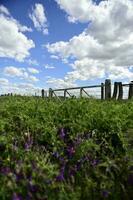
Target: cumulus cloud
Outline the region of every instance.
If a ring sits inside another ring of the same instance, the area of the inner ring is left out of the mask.
[[[110,66],[108,70],[109,72],[109,78],[113,80],[122,79],[126,79],[124,78],[131,80],[133,80],[133,72],[129,69],[131,68],[117,67],[117,68],[114,66]]]
[[[90,19],[90,15],[91,17],[93,10],[94,12],[95,4],[93,4],[92,0],[80,0],[80,3],[77,3],[77,0],[73,0],[69,1],[65,0],[54,0],[57,2],[61,9],[62,9],[67,13],[69,22],[74,22],[78,21],[83,22],[88,22]]]
[[[34,82],[40,81],[37,79],[39,78],[34,77],[36,76],[30,75],[28,77],[29,81]]]
[[[63,88],[74,87],[78,86],[74,83],[72,83],[69,79],[68,81],[63,79],[59,79],[53,78],[49,77],[51,78],[47,78],[49,79],[45,82],[49,85],[54,87],[52,88]]]
[[[84,59],[75,61],[73,65],[72,66],[74,70],[75,71],[70,72],[69,71],[65,77],[65,79],[67,79],[73,81],[80,80],[84,81],[93,79],[98,78],[104,78],[105,74],[105,68],[104,64],[100,63],[99,64],[96,60],[85,58]]]
[[[30,58],[25,61],[30,65],[34,65],[38,66],[39,64],[37,60]]]
[[[27,57],[30,55],[29,50],[35,46],[34,42],[26,37],[23,32],[29,31],[33,31],[29,28],[20,24],[20,23],[11,16],[7,8],[1,5],[0,6],[0,57],[3,57],[12,58],[18,61],[22,61]]]
[[[48,34],[48,30],[47,19],[45,13],[45,9],[42,4],[38,3],[37,2],[33,8],[32,6],[32,11],[29,15],[30,18],[33,22],[34,26],[38,31],[42,31],[44,35],[47,35]]]
[[[78,36],[75,36],[72,38],[67,42],[62,41],[54,43],[55,44],[47,44],[46,46],[49,52],[52,53],[57,53],[61,58],[65,58],[72,57],[80,59],[84,58],[88,56],[94,56],[94,53],[98,53],[97,54],[102,50],[102,45],[97,42],[92,36],[88,35],[84,32]]]
[[[38,72],[40,71],[34,68],[28,68],[28,71],[31,73],[36,74],[40,73]]]
[[[2,78],[0,78],[0,83],[3,87],[3,85],[8,85],[9,82],[8,79]]]
[[[8,10],[5,6],[1,5],[0,8],[0,13],[7,14],[5,15],[10,15],[9,11]]]
[[[12,66],[8,66],[4,68],[4,75],[11,77],[18,77],[18,78],[26,80],[31,82],[35,82],[40,81],[34,76],[29,74],[28,71],[31,73],[32,70],[32,73],[34,72],[35,74],[35,72],[38,73],[38,70],[35,70],[33,67],[32,69],[31,67],[31,72],[29,69],[28,67],[27,71],[25,68],[19,68]]]
[[[8,66],[10,67],[5,67],[4,72],[6,75],[14,77],[17,76],[15,77],[19,77],[23,76],[24,72],[24,69],[20,68],[12,67],[14,66]]]
[[[133,65],[133,59],[132,61],[133,53],[133,11],[133,1],[129,0],[109,0],[101,1],[97,6],[93,1],[89,0],[81,0],[78,5],[76,0],[69,1],[63,0],[56,0],[62,10],[63,9],[68,15],[68,19],[74,22],[88,22],[88,26],[82,33],[77,36],[72,37],[69,41],[61,41],[51,44],[47,44],[46,47],[51,54],[59,57],[63,60],[64,59],[72,59],[72,71],[67,73],[63,80],[69,80],[73,81],[80,80],[88,80],[92,79],[101,78],[126,79],[131,80],[133,72],[128,68]]]

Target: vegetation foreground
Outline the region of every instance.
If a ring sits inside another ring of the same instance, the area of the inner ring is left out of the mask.
[[[102,101],[91,99],[72,99],[61,102],[32,97],[0,97],[0,200],[6,200],[10,199],[15,200],[79,200],[100,200],[104,199],[117,200],[133,199],[133,110],[133,101]]]

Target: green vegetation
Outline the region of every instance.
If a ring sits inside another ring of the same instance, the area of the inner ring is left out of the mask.
[[[92,99],[70,99],[63,102],[48,100],[44,100],[40,98],[28,97],[0,97],[0,200],[6,200],[10,199],[17,200],[69,200],[100,200],[104,199],[115,200],[128,200],[133,199],[133,135],[133,101],[103,101]]]

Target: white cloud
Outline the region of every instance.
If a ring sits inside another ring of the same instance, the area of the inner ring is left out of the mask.
[[[66,10],[64,11],[68,14],[68,18],[69,22],[74,22],[78,21],[83,22],[88,22],[90,19],[91,14],[92,16],[92,12],[94,12],[94,8],[92,8],[96,6],[92,3],[92,0],[80,0],[80,3],[77,3],[77,0],[70,0],[72,1],[64,0],[55,0],[59,5],[61,9]]]
[[[23,89],[27,88],[31,89],[35,86],[33,84],[29,83],[21,83],[20,82],[19,87]]]
[[[22,32],[32,32],[33,30],[32,29],[25,26],[23,26],[18,23],[19,30]]]
[[[59,58],[59,57],[55,55],[51,55],[50,58],[58,60]]]
[[[0,57],[3,57],[12,58],[18,61],[22,61],[27,57],[30,55],[29,50],[35,46],[34,42],[26,37],[23,33],[23,32],[27,31],[31,31],[31,29],[25,26],[23,26],[11,16],[7,8],[1,5],[0,8]]]
[[[51,65],[47,64],[43,66],[46,68],[44,69],[54,69],[55,67]]]
[[[28,71],[31,73],[36,74],[40,73],[38,72],[40,71],[34,68],[28,68]]]
[[[10,15],[9,11],[8,10],[5,6],[1,5],[0,6],[0,14],[4,13],[2,14]]]
[[[30,65],[34,65],[38,66],[39,64],[37,60],[33,59],[29,58],[31,59],[27,59],[26,62]]]
[[[47,19],[45,14],[45,10],[42,4],[38,3],[36,3],[34,9],[32,6],[32,13],[29,14],[30,19],[33,21],[34,26],[38,31],[42,31],[44,35],[47,35],[48,34],[48,30]]]
[[[7,76],[16,77],[14,76],[19,77],[20,77],[24,75],[24,70],[22,68],[18,68],[11,66],[6,67],[4,68],[4,72]]]
[[[119,67],[118,67],[113,66],[109,67],[109,78],[113,80],[123,79],[127,78],[125,79],[133,80],[133,72],[131,72],[129,68]]]
[[[85,59],[75,61],[73,65],[73,67],[74,71],[70,72],[69,71],[65,77],[65,80],[72,80],[70,81],[83,80],[81,81],[91,80],[97,78],[104,78],[105,76],[105,68],[104,64],[101,63],[101,64],[96,61],[92,59],[92,60],[87,58],[83,58]]]
[[[34,76],[31,75],[28,77],[29,81],[34,82],[36,82],[40,80],[38,79]]]
[[[80,59],[84,58],[88,56],[93,56],[94,53],[99,53],[99,51],[103,50],[103,49],[102,45],[97,42],[92,36],[88,35],[84,32],[78,36],[75,36],[72,38],[67,42],[60,41],[50,45],[51,44],[47,44],[46,46],[49,52],[52,53],[58,53],[58,55],[64,59],[64,58],[73,57]]]
[[[15,94],[28,95],[35,95],[36,92],[37,95],[41,95],[41,88],[36,86],[33,84],[25,82],[26,83],[12,83],[8,81],[8,83],[6,84],[1,85],[0,90],[0,94],[6,94],[11,93]]]
[[[101,1],[97,6],[93,1],[89,0],[81,0],[78,5],[76,0],[69,1],[65,0],[55,0],[60,5],[61,9],[65,10],[68,15],[70,21],[77,22],[75,21],[84,22],[88,22],[88,26],[82,33],[77,36],[72,37],[69,41],[61,41],[51,44],[47,44],[46,46],[50,54],[60,57],[63,61],[63,59],[73,59],[71,66],[72,66],[72,71],[67,73],[63,80],[68,80],[73,81],[73,83],[77,80],[87,80],[99,78],[103,78],[107,77],[115,79],[115,78],[131,80],[133,72],[128,68],[133,65],[133,20],[132,22],[133,16],[133,1],[129,0],[109,0]]]
[[[20,68],[12,66],[7,66],[9,67],[5,67],[4,70],[4,75],[11,77],[18,77],[18,78],[26,80],[30,82],[35,82],[40,81],[34,76],[29,74],[28,71],[30,71],[30,73],[35,73],[33,74],[38,73],[39,73],[39,71],[33,68],[28,68],[26,71],[26,68]]]
[[[51,78],[47,78],[49,79],[45,82],[49,85],[53,87],[51,88],[61,88],[76,87],[77,85],[76,84],[71,82],[71,81],[68,80],[68,81],[61,79]]]
[[[2,78],[0,78],[0,85],[4,86],[2,85],[8,85],[9,82],[8,79]]]

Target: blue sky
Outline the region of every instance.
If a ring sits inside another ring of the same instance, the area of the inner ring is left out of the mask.
[[[82,0],[26,0],[0,0],[0,85],[0,93],[12,92],[19,93],[33,92],[42,88],[47,89],[51,87],[61,88],[82,85],[87,85],[101,83],[107,78],[114,80],[126,82],[133,80],[132,60],[133,48],[133,24],[132,20],[133,16],[133,2],[130,0],[106,0],[102,1]]]

